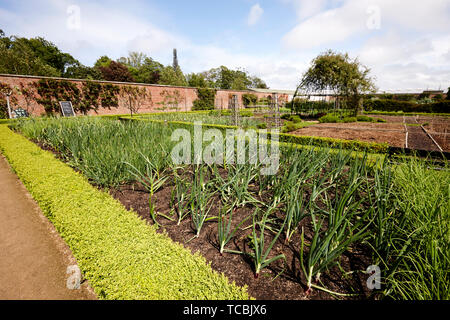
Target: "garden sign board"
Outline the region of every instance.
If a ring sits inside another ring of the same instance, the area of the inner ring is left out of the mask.
[[[71,116],[75,116],[75,115],[71,101],[62,101],[58,102],[60,103],[62,114],[65,117]]]

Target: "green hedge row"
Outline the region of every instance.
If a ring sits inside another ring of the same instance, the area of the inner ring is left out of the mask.
[[[449,117],[450,113],[434,113],[414,112],[405,112],[399,111],[395,112],[391,111],[392,112],[384,111],[364,111],[364,114],[373,115],[380,115],[399,116],[414,116],[418,115],[429,116],[434,116]]]
[[[340,148],[358,151],[366,151],[370,153],[386,153],[390,147],[385,143],[380,143],[366,142],[354,140],[347,140],[321,137],[303,136],[294,135],[286,133],[279,133],[279,141],[284,142],[305,145],[310,145],[322,147]],[[156,122],[163,123],[179,128],[180,127],[188,128],[193,126],[192,122],[175,121],[155,120],[147,118],[141,119],[130,117],[121,117],[122,120],[135,120]],[[232,129],[237,129],[237,126],[210,124],[202,124],[203,127],[212,128],[216,128],[221,130]],[[267,135],[270,139],[270,130]]]
[[[379,99],[377,100],[368,100],[364,101],[364,109],[367,111],[373,111],[371,110],[394,112],[399,111],[408,112],[431,113],[450,113],[450,101],[441,101],[432,103],[424,104],[420,104],[408,101],[387,100]]]
[[[84,276],[89,282],[100,299],[249,299],[246,290],[230,283],[224,275],[213,271],[204,258],[197,254],[193,254],[181,245],[174,242],[166,235],[157,233],[154,227],[141,220],[135,212],[128,211],[107,193],[98,190],[89,184],[86,178],[55,158],[50,152],[44,151],[21,135],[14,133],[5,125],[0,125],[0,149],[46,215],[70,247]]]

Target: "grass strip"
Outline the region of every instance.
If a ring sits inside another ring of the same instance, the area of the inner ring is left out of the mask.
[[[245,289],[230,283],[224,275],[213,271],[204,258],[197,254],[193,254],[181,245],[173,242],[167,235],[156,232],[155,228],[139,218],[136,213],[127,210],[108,194],[91,186],[86,178],[55,158],[53,154],[43,150],[22,136],[13,132],[5,125],[0,125],[0,148],[17,174],[39,205],[44,213],[55,226],[72,251],[84,276],[89,282],[100,299],[246,299],[250,298]]]

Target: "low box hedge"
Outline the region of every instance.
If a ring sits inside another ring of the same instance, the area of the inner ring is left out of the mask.
[[[89,282],[100,299],[249,299],[246,289],[230,283],[224,275],[213,271],[204,258],[197,254],[193,254],[181,245],[174,242],[166,235],[157,233],[154,227],[148,224],[134,212],[127,210],[107,193],[101,191],[90,185],[86,178],[55,158],[53,154],[43,150],[22,136],[13,132],[5,125],[0,125],[0,149],[41,208],[43,212],[55,226],[72,251],[84,276]]]

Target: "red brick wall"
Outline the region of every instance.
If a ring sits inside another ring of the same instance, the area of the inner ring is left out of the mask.
[[[175,111],[175,106],[165,105],[164,101],[168,101],[167,95],[173,95],[177,90],[180,98],[177,108],[181,111],[190,111],[193,105],[193,101],[197,99],[197,89],[188,87],[178,87],[144,84],[101,81],[104,83],[111,83],[119,86],[128,85],[134,85],[145,89],[151,98],[147,99],[138,113],[145,113],[167,111]],[[249,93],[255,94],[259,98],[265,98],[270,94],[250,91],[217,90],[215,101],[215,109],[228,109],[228,102],[229,96],[234,94],[238,95],[239,104],[242,109],[242,94]],[[38,82],[43,77],[12,75],[6,75],[0,74],[0,83],[4,83],[10,86],[19,88],[20,84],[27,85],[34,82]],[[15,90],[13,96],[17,99],[17,103],[12,105],[13,110],[19,107],[27,110],[34,115],[40,115],[45,113],[44,107],[35,101],[31,102],[28,107],[23,96]],[[119,107],[110,109],[100,108],[97,114],[126,114],[130,111],[119,101]],[[74,79],[52,78],[53,79],[67,80],[75,83],[81,88],[83,80]],[[287,95],[279,95],[280,101],[287,99]],[[93,110],[88,114],[96,114]]]

